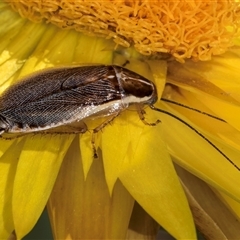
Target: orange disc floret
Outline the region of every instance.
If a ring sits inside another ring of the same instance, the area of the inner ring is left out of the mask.
[[[35,21],[42,21],[43,19],[65,29],[75,28],[78,31],[93,35],[102,36],[109,38],[113,38],[116,43],[123,46],[128,47],[132,45],[142,54],[149,55],[160,52],[172,54],[177,60],[182,62],[187,58],[191,58],[197,60],[210,60],[212,55],[216,55],[224,53],[232,44],[232,38],[239,34],[240,16],[240,3],[232,0],[176,0],[172,1],[166,0],[106,0],[102,1],[78,0],[49,0],[45,1],[33,0],[17,0],[19,1],[6,0],[11,6],[23,16]]]

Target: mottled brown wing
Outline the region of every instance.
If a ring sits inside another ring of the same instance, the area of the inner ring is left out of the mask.
[[[76,115],[82,114],[83,118],[86,114],[84,112],[87,107],[94,107],[113,100],[121,99],[121,91],[113,66],[87,66],[85,67],[81,67],[52,69],[38,73],[27,78],[25,80],[14,85],[7,90],[0,99],[0,121],[7,121],[8,124],[15,124],[22,125],[26,124],[31,127],[42,127],[53,124],[70,120]]]

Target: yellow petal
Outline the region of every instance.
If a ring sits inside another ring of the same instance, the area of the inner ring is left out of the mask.
[[[10,82],[9,80],[5,85],[5,82],[17,72],[23,65],[25,60],[31,53],[34,48],[41,37],[45,29],[45,25],[36,25],[27,21],[24,25],[19,20],[16,25],[11,29],[6,29],[6,33],[0,36],[1,46],[2,47],[0,57],[0,68],[1,88],[0,90],[2,91],[9,86]],[[16,14],[10,10],[8,14],[9,14],[8,18],[13,14],[13,19]],[[17,34],[14,34],[14,36],[10,36],[14,29]],[[3,19],[1,19],[4,16],[1,14],[0,21],[6,21]],[[26,45],[28,47],[22,47]],[[2,43],[2,39],[4,40]]]
[[[67,48],[67,46],[76,44],[77,38],[77,34],[74,34],[74,32],[63,31],[59,31],[55,26],[49,25],[46,29],[42,37],[36,45],[34,49],[29,56],[20,72],[18,79],[35,71],[54,66],[59,65],[63,65],[67,63],[70,64],[72,60],[74,53],[74,49],[69,47],[68,51],[63,50]],[[31,23],[35,26],[36,24]]]
[[[97,64],[110,64],[112,61],[112,51],[104,51],[104,48],[110,43],[100,38],[92,38],[88,36],[83,35],[74,31],[68,31],[60,30],[54,26],[49,26],[46,30],[44,34],[44,38],[41,39],[35,49],[29,57],[21,70],[20,76],[24,76],[34,71],[50,67],[57,66],[63,67],[71,65],[71,63],[81,65],[81,63],[88,64],[88,63]]]
[[[20,155],[13,187],[13,198],[12,202],[13,214],[13,219],[16,233],[18,238],[21,238],[29,232],[35,224],[43,210],[50,194],[63,159],[68,148],[74,136],[67,136],[69,137],[47,135],[43,136],[36,136],[27,138]]]
[[[125,237],[134,201],[130,194],[126,190],[118,180],[113,191],[112,196],[111,197],[105,180],[105,175],[101,157],[99,154],[99,159],[95,159],[89,171],[87,178],[85,179],[82,165],[85,159],[82,159],[79,150],[79,146],[78,139],[76,138],[65,157],[55,185],[49,201],[48,208],[53,228],[55,239],[124,239]]]
[[[212,185],[236,199],[240,200],[239,184],[240,178],[239,171],[228,161],[212,146],[194,131],[179,121],[165,114],[160,114],[160,118],[164,126],[163,128],[164,134],[170,153],[178,159],[178,164],[206,181]],[[238,159],[239,152],[233,149],[227,147],[227,146],[208,135],[208,138],[231,159],[236,162]],[[174,111],[170,111],[175,115],[179,116],[183,120],[187,121],[183,116]],[[189,123],[195,128],[198,129],[193,123]],[[165,107],[158,105],[163,109]]]
[[[174,84],[186,89],[193,94],[195,98],[196,98],[210,109],[214,113],[225,120],[235,128],[239,130],[240,126],[239,122],[240,102],[239,91],[240,87],[239,80],[240,71],[239,67],[240,63],[240,49],[235,49],[221,56],[216,57],[210,62],[195,63],[188,61],[185,65],[180,65],[177,63],[173,63],[169,64],[169,81]]]
[[[74,58],[74,62],[79,63],[92,63],[111,64],[112,62],[112,51],[106,50],[105,50],[112,42],[108,40],[101,38],[95,37],[95,38],[87,36],[83,34],[78,34],[78,40],[75,50],[74,48],[75,53]]]
[[[14,226],[12,212],[12,199],[13,185],[17,166],[18,162],[18,158],[22,149],[22,148],[24,141],[20,141],[20,143],[17,138],[16,140],[12,141],[5,141],[1,140],[1,148],[2,150],[2,145],[6,142],[11,143],[11,145],[3,154],[0,159],[0,177],[1,175],[0,182],[0,239],[7,239],[10,235],[14,229]]]
[[[109,188],[110,194],[112,191],[115,183],[119,176],[119,172],[121,171],[121,167],[123,163],[123,160],[128,152],[129,145],[131,145],[132,140],[132,136],[129,131],[129,126],[126,122],[126,118],[128,118],[128,113],[122,113],[122,116],[117,117],[112,124],[108,126],[103,129],[102,140],[102,144],[103,160],[106,179]],[[135,137],[139,133],[136,133]]]
[[[216,98],[202,94],[201,96],[196,96],[199,100],[209,107],[215,114],[226,121],[238,130],[240,130],[240,105],[236,105],[225,101],[220,100]]]
[[[132,141],[130,143],[128,153],[125,158],[122,166],[119,178],[123,184],[140,205],[161,225],[176,238],[195,239],[195,231],[193,222],[186,198],[181,187],[165,145],[162,133],[162,123],[154,127],[146,126],[142,124],[132,124],[129,127],[129,133],[132,137]],[[147,116],[151,116],[150,111],[149,110]],[[156,119],[156,115],[152,114]],[[119,140],[122,136],[118,136]]]
[[[6,151],[10,148],[13,143],[15,143],[15,141],[10,141],[2,139],[0,141],[1,148],[0,149],[0,157],[2,157],[2,155],[6,153]],[[16,140],[17,142],[17,139]]]
[[[159,99],[158,99],[159,101],[161,97],[166,83],[167,69],[167,62],[162,60],[148,60],[147,63],[148,63],[152,73],[154,82],[156,86]]]
[[[197,125],[202,129],[207,132],[211,134],[220,140],[221,139],[227,144],[239,150],[240,150],[240,133],[233,127],[229,124],[218,119],[213,118],[205,115],[203,112],[210,114],[217,117],[216,114],[209,109],[208,106],[203,103],[196,97],[197,95],[183,89],[178,89],[174,92],[174,88],[170,88],[171,90],[171,99],[178,103],[188,106],[200,111],[201,112],[196,112],[190,109],[188,109],[170,103],[169,106],[188,118],[191,122]]]
[[[200,94],[198,95],[205,93],[205,95],[209,95],[229,102],[236,103],[237,103],[237,101],[223,90],[214,84],[207,78],[206,78],[199,73],[194,70],[198,68],[198,64],[191,68],[189,68],[184,64],[182,64],[174,62],[169,62],[168,65],[168,74],[167,81],[182,88],[190,91],[195,94]],[[208,69],[208,66],[204,66]]]
[[[85,180],[87,176],[91,166],[94,159],[93,158],[93,149],[91,144],[91,140],[92,134],[90,132],[86,132],[80,136],[79,146],[81,150],[81,156],[83,160],[84,158],[83,166],[83,170],[85,178]]]
[[[239,102],[240,100],[239,94],[240,86],[239,76],[240,74],[240,48],[230,50],[221,56],[215,56],[211,61],[205,62],[199,62],[187,61],[184,65],[176,64],[172,64],[179,67],[184,71],[191,72],[193,76],[192,80],[196,80],[196,78],[200,78],[204,79],[205,83],[203,81],[202,88],[204,85],[207,92],[208,90],[205,85],[209,83],[213,84],[222,91],[222,94],[218,95],[219,99],[223,99],[223,97],[229,97],[233,98]],[[189,81],[190,83],[194,83],[194,81]],[[215,93],[211,94],[216,97]],[[174,80],[178,81],[177,79]],[[194,86],[198,87],[197,85]]]

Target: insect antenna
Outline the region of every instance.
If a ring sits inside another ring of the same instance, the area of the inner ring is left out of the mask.
[[[197,112],[207,116],[218,120],[223,122],[227,122],[226,121],[218,117],[205,112],[199,110],[185,105],[171,100],[165,98],[161,98],[161,100],[169,103],[174,104],[181,107]]]
[[[176,119],[192,130],[208,143],[216,150],[230,163],[239,171],[240,171],[240,167],[239,167],[226,155],[214,144],[206,137],[203,134],[193,127],[188,123],[182,119],[171,113],[167,111],[157,108],[152,105],[150,105],[150,108],[155,111],[157,111],[172,117]],[[190,106],[189,108],[191,109]],[[197,111],[200,112],[202,111]]]

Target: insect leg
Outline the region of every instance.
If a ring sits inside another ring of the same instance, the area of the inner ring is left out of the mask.
[[[87,125],[82,121],[78,121],[80,122],[75,122],[65,125],[60,126],[55,128],[49,129],[45,131],[43,131],[43,133],[52,134],[50,133],[61,134],[81,134],[85,133],[88,129]]]
[[[146,112],[144,111],[146,110],[144,110],[142,105],[137,104],[136,106],[139,117],[142,122],[146,125],[151,126],[155,126],[162,121],[158,120],[155,121],[157,122],[151,123],[150,123],[145,120],[145,116],[144,116]]]
[[[67,125],[59,126],[58,127],[46,130],[33,131],[23,132],[18,133],[10,132],[11,133],[6,132],[7,136],[5,136],[1,135],[5,133],[4,131],[0,131],[0,135],[0,139],[8,140],[12,140],[14,139],[23,137],[29,135],[50,135],[56,135],[77,134],[81,134],[85,133],[88,129],[86,124],[85,123],[81,121],[81,122],[72,123]],[[11,134],[10,136],[8,135]]]
[[[100,131],[107,125],[113,121],[118,115],[119,117],[120,111],[116,113],[109,118],[100,125],[94,129],[93,130],[91,142],[94,154],[94,158],[98,158],[95,142],[95,135]]]
[[[20,134],[22,135],[18,135],[9,137],[5,137],[1,135],[0,134],[0,139],[7,140],[13,140],[24,136],[27,134]],[[5,133],[3,132],[4,133],[0,133],[1,134]]]

